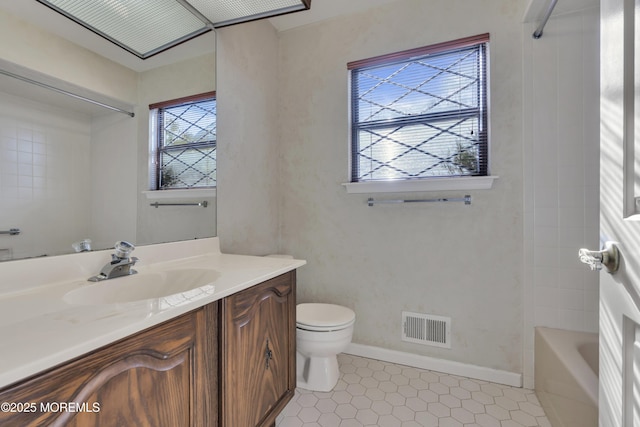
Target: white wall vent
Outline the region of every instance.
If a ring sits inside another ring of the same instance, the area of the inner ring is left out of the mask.
[[[451,322],[451,318],[433,315],[408,312],[402,312],[402,340],[420,344],[447,348],[451,348],[450,336]]]

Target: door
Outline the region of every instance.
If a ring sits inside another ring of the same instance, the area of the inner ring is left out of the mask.
[[[600,237],[602,242],[614,241],[620,252],[620,268],[612,274],[603,269],[600,275],[600,370],[599,423],[601,427],[640,427],[640,167],[640,104],[637,99],[640,85],[640,55],[635,53],[640,47],[636,33],[637,0],[601,0],[601,33],[600,170],[601,174],[600,195]]]

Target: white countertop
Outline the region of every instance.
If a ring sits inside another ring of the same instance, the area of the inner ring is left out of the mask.
[[[86,305],[66,303],[63,297],[67,292],[88,285],[87,278],[98,273],[113,251],[104,251],[0,263],[0,388],[8,385],[145,329],[302,266],[306,261],[292,259],[220,254],[218,238],[137,247],[135,255],[141,259],[135,267],[139,274],[166,269],[213,269],[218,275],[211,285],[166,297],[125,303]],[[111,280],[128,280],[129,276]],[[100,283],[108,286],[109,280]]]

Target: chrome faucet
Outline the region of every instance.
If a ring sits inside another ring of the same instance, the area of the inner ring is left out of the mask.
[[[130,253],[135,249],[134,245],[125,241],[120,241],[115,243],[115,252],[110,263],[106,264],[98,275],[90,277],[88,280],[94,282],[130,275],[138,273],[136,272],[138,271],[131,269],[139,259],[136,257],[130,257]]]

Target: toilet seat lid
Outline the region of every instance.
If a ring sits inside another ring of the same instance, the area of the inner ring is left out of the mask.
[[[316,329],[328,329],[342,326],[346,327],[355,321],[355,312],[349,308],[338,305],[318,303],[303,303],[297,305],[296,310],[297,324],[306,327]]]

